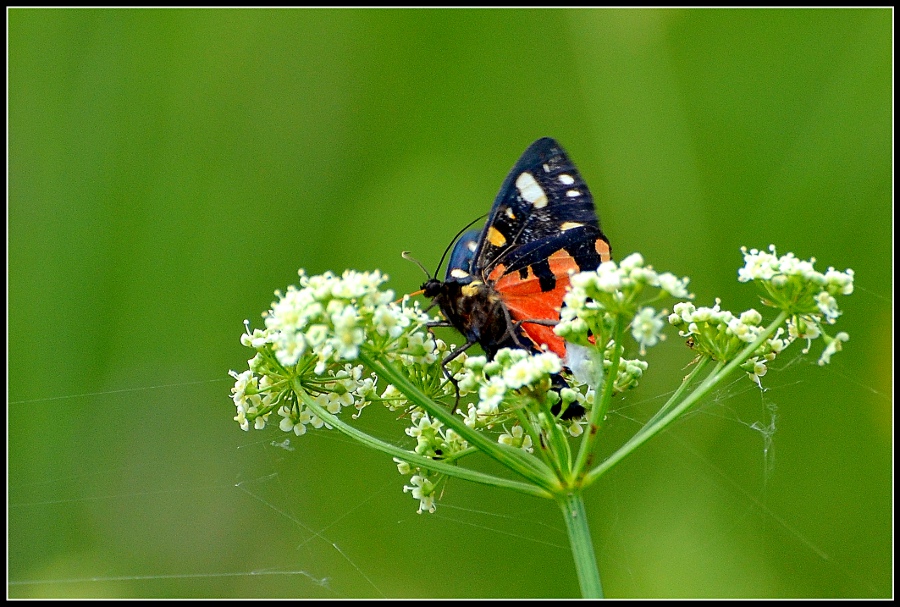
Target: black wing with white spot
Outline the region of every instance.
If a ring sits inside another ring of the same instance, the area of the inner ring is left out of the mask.
[[[500,263],[510,269],[523,266],[522,260],[516,260],[518,248],[540,241],[583,239],[592,243],[598,238],[609,243],[600,230],[592,196],[580,174],[561,146],[553,138],[543,138],[536,141],[525,151],[506,178],[499,192],[473,254],[472,270],[479,272],[485,280]],[[530,263],[538,249],[550,250],[555,247],[533,246],[525,247],[530,253]]]

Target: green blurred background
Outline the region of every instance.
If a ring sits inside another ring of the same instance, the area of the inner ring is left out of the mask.
[[[258,326],[275,290],[296,282],[296,270],[383,269],[398,293],[416,290],[424,275],[399,255],[406,249],[432,268],[457,230],[487,211],[506,173],[529,143],[546,134],[562,141],[592,189],[616,258],[637,250],[655,267],[691,277],[698,304],[709,305],[717,295],[733,310],[759,305],[751,289],[736,282],[742,245],[818,257],[818,267],[855,268],[857,292],[841,301],[850,342],[826,369],[796,350],[764,378],[765,393],[738,377],[689,417],[624,462],[588,492],[587,504],[606,593],[612,597],[883,597],[892,595],[892,14],[891,10],[9,10],[8,593],[15,597],[566,597],[579,594],[561,518],[552,503],[453,480],[434,515],[418,515],[391,460],[327,432],[314,432],[284,445],[278,429],[243,433],[233,421],[228,369],[244,370],[250,352],[238,344],[245,317]],[[615,404],[604,441],[614,446],[647,419],[684,374],[690,353],[675,336],[650,352],[650,372],[639,389]],[[401,440],[393,416],[371,408],[359,423],[381,437]]]

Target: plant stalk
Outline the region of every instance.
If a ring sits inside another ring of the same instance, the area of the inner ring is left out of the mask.
[[[603,592],[598,568],[581,491],[570,491],[557,497],[566,525],[582,597],[587,598],[603,598]]]

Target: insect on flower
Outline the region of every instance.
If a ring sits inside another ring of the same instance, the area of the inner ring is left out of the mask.
[[[444,281],[432,278],[423,284],[421,292],[440,308],[447,321],[434,326],[452,326],[465,337],[466,343],[443,360],[444,365],[477,342],[491,360],[500,348],[518,348],[537,353],[547,349],[566,360],[566,342],[552,331],[560,317],[560,310],[571,273],[593,270],[612,257],[610,243],[600,228],[592,196],[578,171],[561,146],[553,138],[543,138],[534,142],[522,155],[502,184],[483,229],[468,231],[460,237],[452,251]],[[577,404],[562,413],[565,419],[582,415],[585,411]],[[553,386],[565,387],[565,381],[556,374]],[[444,367],[447,378],[456,383]]]

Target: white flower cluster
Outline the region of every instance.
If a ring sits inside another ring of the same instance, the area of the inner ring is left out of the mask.
[[[809,352],[812,340],[822,337],[827,346],[818,360],[820,365],[829,364],[832,355],[841,350],[843,345],[850,337],[843,331],[832,337],[825,333],[822,324],[834,324],[841,313],[835,295],[852,295],[854,288],[854,273],[851,268],[842,272],[830,267],[824,274],[814,269],[815,258],[800,260],[791,252],[779,257],[774,245],[770,245],[768,252],[742,247],[745,264],[737,273],[740,282],[755,282],[760,289],[762,302],[766,305],[778,308],[792,315],[787,322],[788,340],[807,339],[807,345],[803,353]]]
[[[436,509],[436,505],[435,501],[437,496],[436,486],[437,482],[440,478],[438,474],[412,466],[407,462],[394,456],[393,460],[396,464],[400,474],[405,476],[414,472],[410,480],[412,486],[403,486],[403,493],[410,492],[412,497],[419,501],[419,507],[417,512],[420,514],[424,511],[434,513]]]
[[[233,370],[228,373],[235,379],[235,383],[231,390],[232,398],[237,410],[237,414],[234,418],[243,430],[249,430],[249,420],[253,420],[255,429],[261,429],[265,428],[274,400],[278,398],[279,394],[271,390],[271,381],[268,376],[256,377],[250,369],[239,374]]]
[[[411,424],[406,430],[406,434],[418,441],[414,452],[427,457],[445,459],[467,448],[468,443],[451,428],[445,428],[441,420],[433,419],[426,413],[420,410],[414,410],[410,416]]]
[[[451,428],[446,428],[443,423],[436,419],[432,419],[427,413],[417,409],[410,414],[411,424],[406,430],[407,435],[416,439],[417,444],[414,450],[417,454],[434,459],[445,460],[450,459],[467,448],[469,444]],[[404,486],[404,492],[410,492],[413,498],[419,500],[418,514],[427,511],[433,513],[436,508],[435,500],[437,492],[436,487],[443,475],[433,471],[414,466],[399,458],[393,458],[398,466],[398,471],[403,475],[412,474],[409,486]]]
[[[673,312],[669,317],[670,324],[680,327],[685,327],[680,334],[684,337],[695,335],[702,338],[704,334],[708,334],[711,326],[716,334],[723,334],[736,338],[739,342],[751,343],[756,340],[761,330],[759,326],[762,320],[760,313],[753,309],[747,310],[737,317],[730,311],[720,309],[721,301],[717,298],[714,307],[695,307],[691,302],[678,302],[673,308]],[[729,360],[730,352],[717,350],[719,344],[713,343],[711,352],[719,360]],[[695,340],[695,349],[704,345]]]
[[[589,406],[585,396],[578,390],[567,388],[557,391],[551,389],[551,376],[562,372],[562,362],[557,355],[551,352],[532,354],[524,350],[504,348],[500,350],[491,362],[483,356],[468,357],[459,384],[461,392],[477,392],[479,398],[477,404],[469,404],[463,419],[467,426],[478,429],[491,429],[515,417],[511,407],[521,406],[525,395],[549,407],[561,402],[566,406],[574,402],[584,406]],[[570,420],[568,424],[570,433],[580,433],[580,421]],[[512,435],[505,433],[498,441],[508,445]]]
[[[265,316],[265,328],[242,334],[241,343],[258,351],[249,362],[250,369],[242,373],[230,372],[236,381],[231,394],[237,410],[236,420],[245,431],[252,425],[258,429],[264,428],[273,410],[282,418],[278,426],[284,431],[302,435],[308,426],[319,428],[325,423],[293,395],[291,382],[298,379],[310,395],[327,411],[337,414],[345,407],[353,405],[359,410],[377,398],[374,378],[365,374],[362,366],[357,361],[361,347],[371,348],[406,365],[439,365],[441,349],[424,327],[430,318],[415,304],[393,302],[394,292],[380,289],[388,277],[378,272],[345,271],[340,277],[330,273],[309,277],[300,269],[299,288],[292,286],[284,293],[276,292],[277,299]]]
[[[830,266],[824,274],[814,270],[815,257],[808,260],[800,260],[790,252],[782,256],[778,256],[774,245],[770,245],[768,252],[742,247],[745,265],[738,272],[738,279],[742,282],[754,281],[761,287],[763,295],[763,302],[767,305],[785,310],[792,314],[821,316],[829,324],[833,324],[841,313],[834,295],[850,295],[853,291],[854,272],[851,268],[841,273]]]
[[[678,329],[681,336],[688,338],[692,348],[699,353],[710,356],[714,360],[726,363],[735,358],[747,345],[756,341],[763,330],[761,314],[754,309],[750,309],[736,316],[730,311],[720,309],[721,300],[717,299],[713,307],[695,307],[691,302],[680,302],[675,305],[668,321]],[[792,341],[780,339],[784,329],[778,329],[775,335],[762,343],[751,358],[742,366],[751,378],[756,381],[767,372],[766,364],[770,362]]]
[[[573,274],[570,278],[570,287],[565,297],[560,320],[554,331],[571,343],[587,346],[594,342],[604,344],[614,337],[610,333],[615,317],[621,317],[630,322],[632,335],[639,344],[643,353],[664,338],[661,332],[665,325],[662,313],[647,305],[668,296],[679,298],[692,298],[687,289],[689,280],[685,277],[680,279],[670,273],[658,273],[650,266],[645,266],[641,255],[635,252],[618,263],[612,261],[604,262],[595,271]],[[649,288],[658,289],[651,292]]]
[[[531,386],[545,380],[549,388],[549,375],[562,371],[562,362],[552,351],[533,355],[524,350],[504,348],[500,350],[492,361],[488,362],[485,356],[468,357],[464,367],[469,371],[460,382],[460,389],[469,392],[478,391],[479,401],[477,405],[470,405],[466,423],[471,427],[475,427],[477,418],[485,427],[492,427],[501,413],[501,405],[508,394],[525,386]]]
[[[621,358],[620,360],[616,379],[613,386],[613,393],[618,394],[627,390],[637,387],[638,382],[649,366],[647,362],[639,359],[629,359]],[[608,372],[613,363],[608,359],[604,361],[604,366]]]
[[[379,290],[388,277],[378,272],[359,272],[348,270],[338,277],[328,271],[324,275],[308,276],[300,269],[300,289],[290,285],[286,293],[276,292],[278,299],[265,315],[266,330],[257,330],[242,339],[242,343],[257,348],[266,343],[271,344],[273,352],[281,365],[287,367],[295,365],[306,353],[313,353],[317,360],[314,372],[321,375],[329,363],[354,360],[367,337],[365,327],[375,327],[378,335],[396,340],[412,323],[425,323],[429,319],[416,306],[408,307],[393,304],[394,294],[392,290]]]

